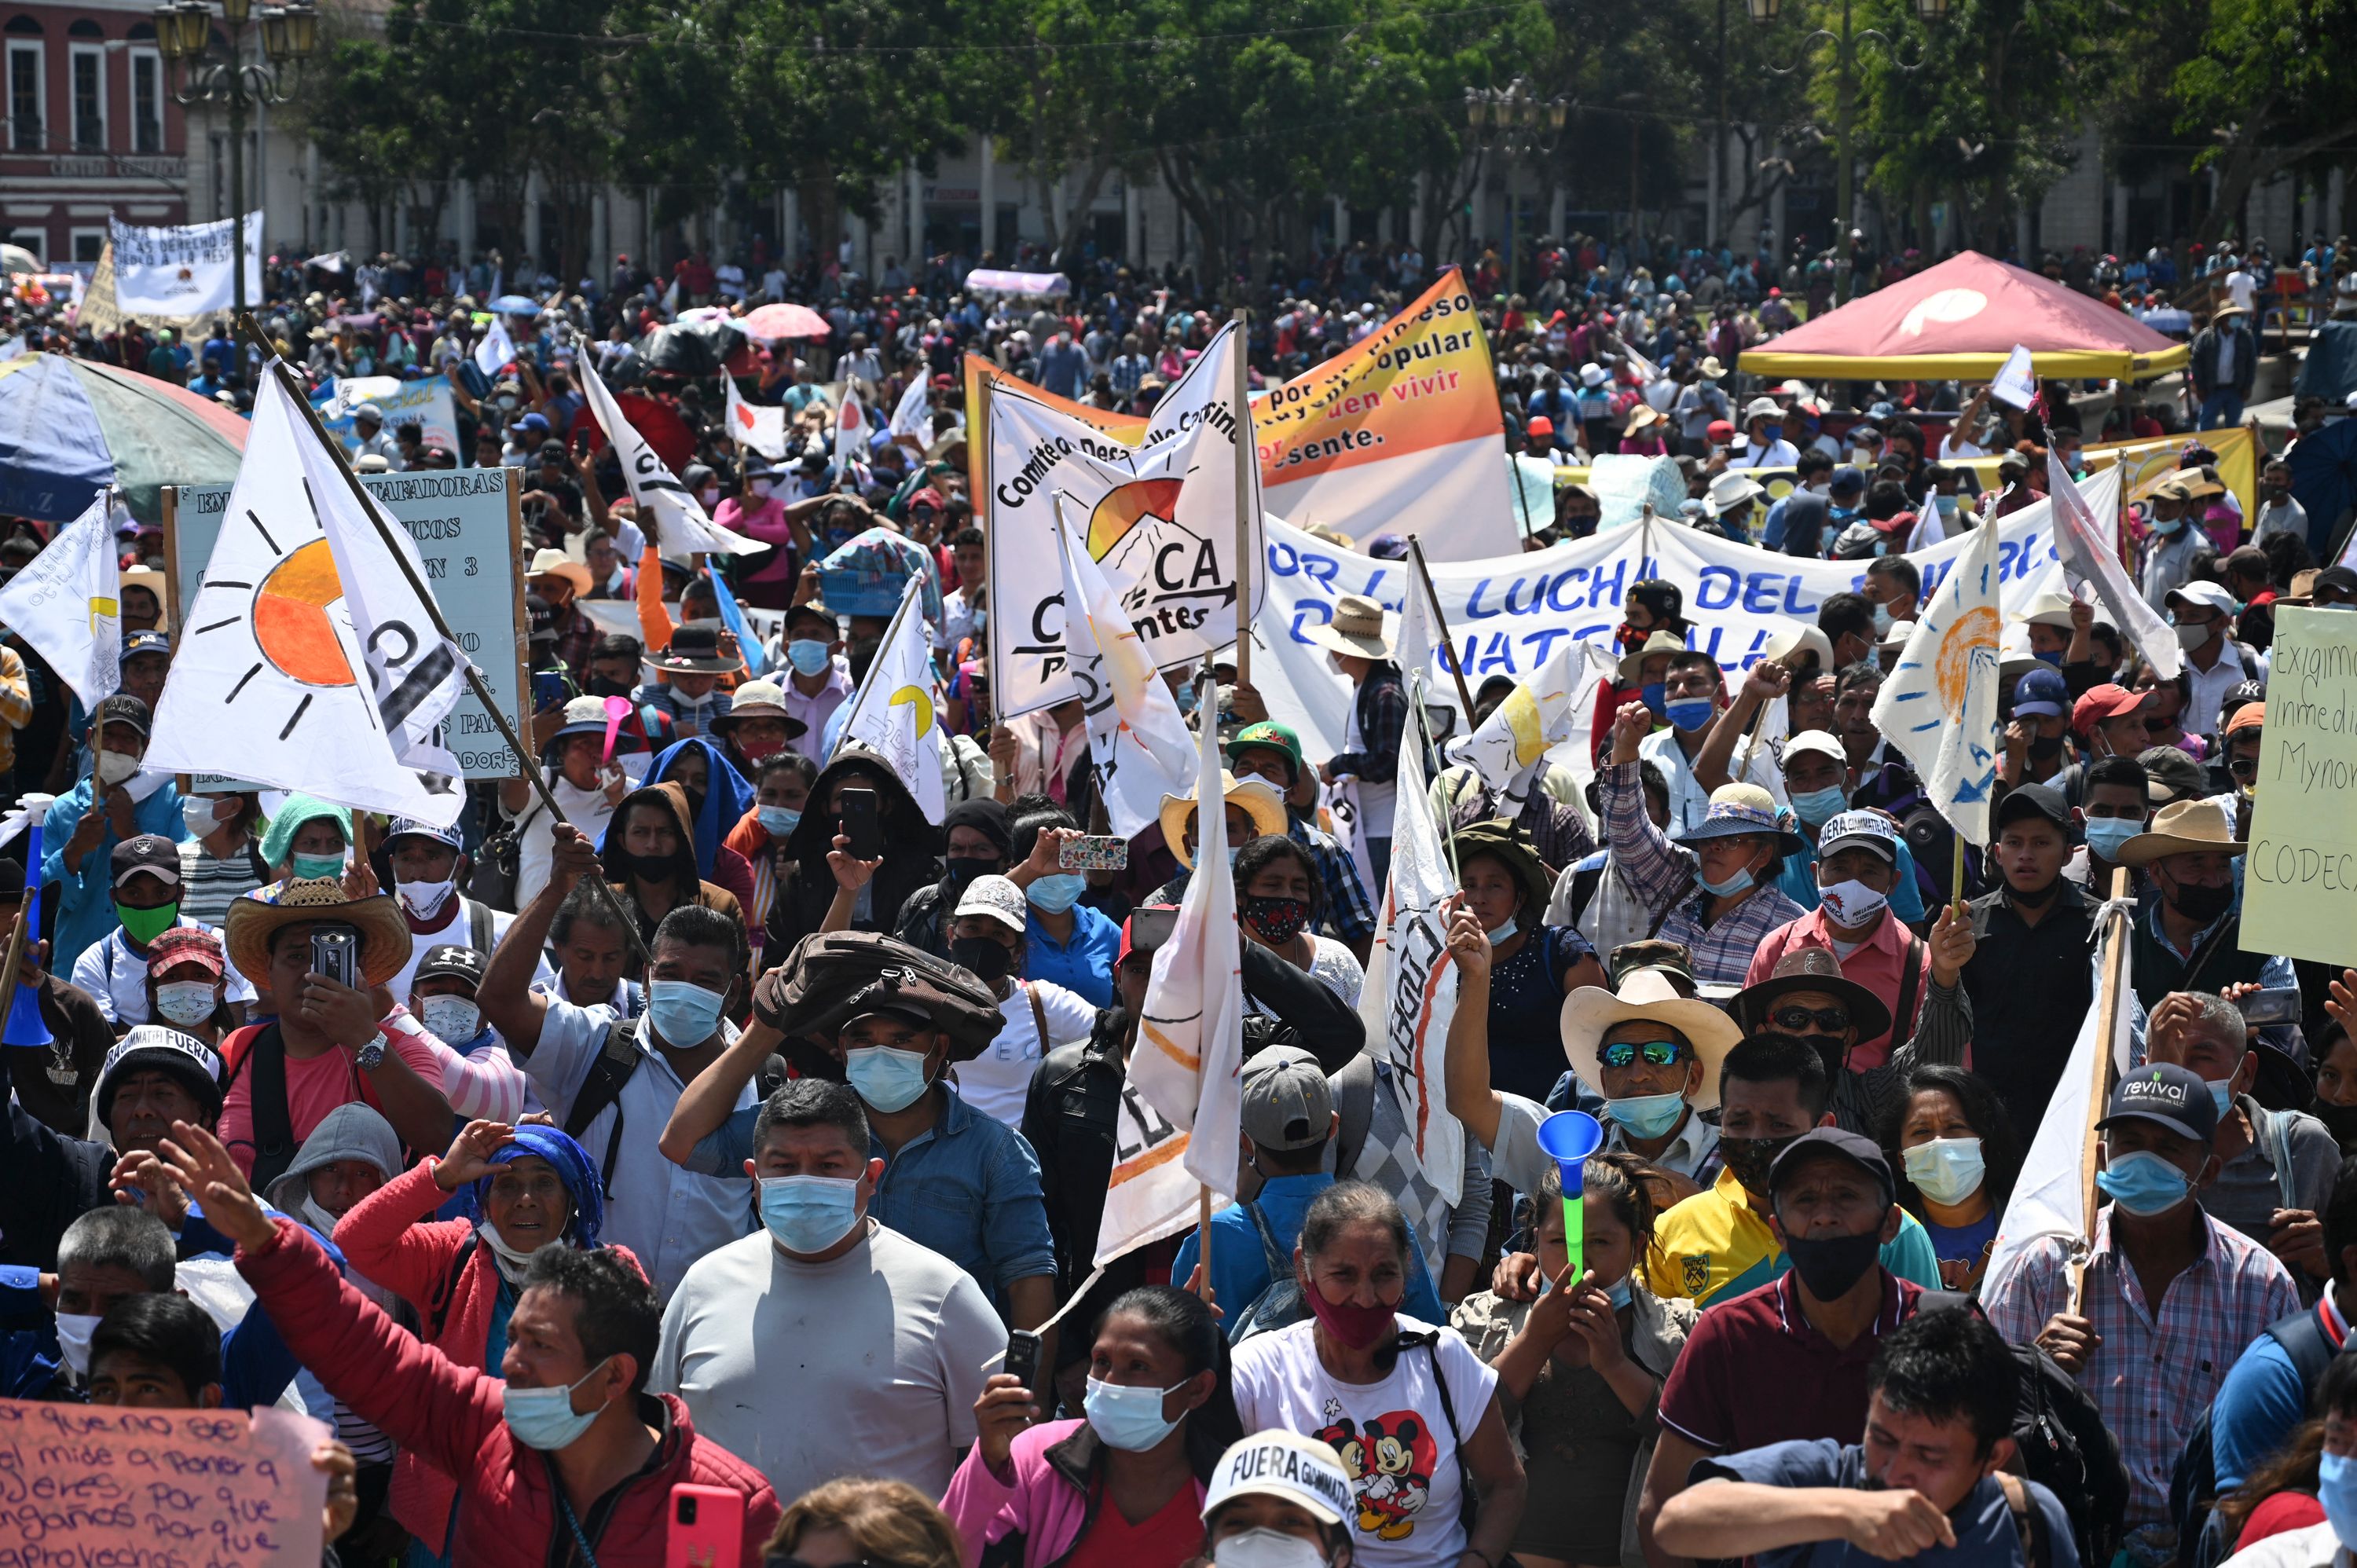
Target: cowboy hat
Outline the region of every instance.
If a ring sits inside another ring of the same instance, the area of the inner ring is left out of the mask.
[[[668,647],[661,653],[649,660],[656,670],[683,672],[729,673],[742,668],[742,659],[724,657],[719,652],[720,624],[716,621],[698,621],[686,622],[677,628]]]
[[[1681,996],[1668,977],[1649,967],[1630,972],[1618,993],[1595,986],[1579,986],[1566,998],[1559,1019],[1566,1055],[1575,1073],[1588,1086],[1601,1091],[1599,1054],[1602,1036],[1618,1024],[1638,1021],[1663,1024],[1681,1034],[1704,1065],[1703,1080],[1690,1102],[1697,1112],[1715,1109],[1719,1103],[1719,1066],[1743,1035],[1734,1020],[1713,1003]]]
[[[346,899],[340,878],[287,878],[231,900],[224,919],[226,946],[231,963],[247,975],[267,975],[274,932],[289,925],[319,922],[346,924],[359,932],[361,974],[366,987],[388,983],[408,962],[414,949],[408,927],[393,897],[381,894],[356,900]]]
[[[1872,990],[1842,975],[1838,959],[1829,948],[1800,947],[1790,950],[1778,959],[1770,976],[1736,993],[1731,1001],[1731,1016],[1748,1033],[1767,1032],[1769,1008],[1778,997],[1795,992],[1814,992],[1836,997],[1847,1010],[1857,1039],[1874,1039],[1890,1028],[1890,1008]]]
[[[714,716],[709,728],[726,736],[738,723],[754,718],[776,718],[785,721],[789,740],[806,733],[808,725],[790,714],[784,705],[784,690],[779,682],[764,679],[744,682],[732,694],[732,704],[728,713]]]
[[[1665,416],[1658,410],[1641,403],[1631,411],[1626,427],[1626,434],[1632,435],[1653,424],[1666,422]]]
[[[1619,683],[1625,686],[1641,682],[1643,663],[1649,658],[1656,655],[1683,653],[1688,650],[1684,639],[1677,634],[1664,630],[1654,630],[1640,649],[1623,657],[1618,668]]]
[[[563,578],[574,586],[576,596],[587,596],[595,586],[591,572],[585,563],[571,558],[563,550],[543,547],[535,553],[525,574],[527,580],[552,575]]]
[[[1329,624],[1307,629],[1304,634],[1308,640],[1333,652],[1377,660],[1390,660],[1395,645],[1397,618],[1384,611],[1373,599],[1355,595],[1343,595],[1335,602]]]
[[[1718,517],[1749,505],[1768,492],[1745,470],[1727,470],[1710,481],[1707,505],[1712,517]]]
[[[2116,857],[2116,864],[2140,868],[2169,855],[2190,853],[2244,854],[2248,844],[2235,839],[2224,809],[2211,800],[2184,800],[2163,807],[2151,817],[2146,830],[2124,842]]]
[[[1247,811],[1259,835],[1282,835],[1289,831],[1284,803],[1275,789],[1256,778],[1239,781],[1233,774],[1223,769],[1222,775],[1222,794],[1226,802],[1241,806]],[[1183,840],[1188,819],[1196,811],[1196,797],[1192,794],[1163,796],[1158,818],[1166,843],[1183,868],[1193,869],[1192,856]]]
[[[1459,868],[1475,854],[1489,854],[1501,862],[1523,886],[1527,896],[1525,914],[1544,909],[1552,896],[1554,880],[1537,853],[1529,834],[1506,819],[1482,821],[1457,829],[1455,835]]]
[[[1704,379],[1714,380],[1722,379],[1725,374],[1725,370],[1720,360],[1715,356],[1706,355],[1697,367],[1697,374]]]

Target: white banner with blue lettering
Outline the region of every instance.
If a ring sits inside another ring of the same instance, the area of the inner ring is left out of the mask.
[[[1650,527],[1627,526],[1523,555],[1430,565],[1437,598],[1471,689],[1495,674],[1525,679],[1567,638],[1609,646],[1622,618],[1623,595],[1637,581],[1662,577],[1682,587],[1695,645],[1710,650],[1732,679],[1754,663],[1773,635],[1796,624],[1814,625],[1819,606],[1833,594],[1857,590],[1867,563],[1785,556],[1657,519]],[[1395,611],[1403,604],[1413,569],[1408,562],[1378,560],[1329,544],[1272,518],[1267,524],[1265,601],[1254,623],[1254,682],[1275,720],[1296,726],[1312,765],[1340,752],[1352,690],[1302,633],[1330,619],[1335,600],[1344,594],[1366,595]],[[2021,607],[2039,593],[2067,590],[2045,499],[1997,521],[2004,603]],[[1926,599],[1973,542],[1969,530],[1909,557],[1921,571]],[[2117,515],[2119,470],[2111,467],[2081,484],[2091,510],[2100,520]],[[1454,679],[1436,660],[1426,683],[1429,701],[1458,708]]]

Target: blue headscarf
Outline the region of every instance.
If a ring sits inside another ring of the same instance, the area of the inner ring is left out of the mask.
[[[697,736],[680,740],[656,755],[644,776],[647,786],[663,782],[671,764],[686,749],[698,746],[705,752],[708,768],[707,788],[694,820],[693,834],[699,877],[711,880],[717,850],[726,837],[755,805],[757,794],[718,746],[706,737]],[[621,819],[619,811],[607,826],[609,838]]]
[[[531,1155],[547,1160],[555,1169],[572,1199],[575,1213],[566,1235],[573,1245],[585,1250],[597,1247],[603,1219],[603,1198],[600,1179],[584,1147],[563,1131],[535,1122],[516,1126],[513,1138],[489,1156],[494,1166]],[[461,1215],[479,1227],[486,1220],[485,1202],[493,1176],[486,1175],[461,1190]]]

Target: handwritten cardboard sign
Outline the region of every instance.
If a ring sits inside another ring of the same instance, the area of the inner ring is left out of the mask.
[[[2357,960],[2357,940],[2352,937],[2352,915],[2357,913],[2357,832],[2347,805],[2357,779],[2357,618],[2347,610],[2286,606],[2278,610],[2243,894],[2242,948],[2343,965]]]
[[[328,1434],[322,1423],[282,1411],[176,1411],[0,1401],[0,1568],[316,1568],[321,1557],[326,1478],[308,1462],[312,1448]]]

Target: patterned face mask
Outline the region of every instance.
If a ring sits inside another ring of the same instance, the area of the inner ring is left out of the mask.
[[[1307,900],[1277,897],[1248,896],[1241,901],[1240,915],[1263,939],[1271,943],[1288,942],[1298,935],[1309,921],[1310,908]]]

